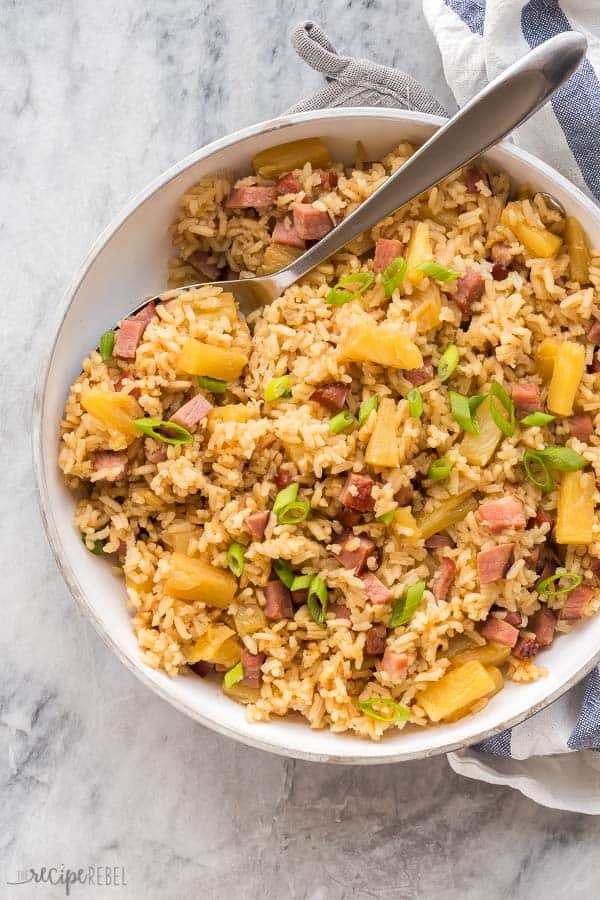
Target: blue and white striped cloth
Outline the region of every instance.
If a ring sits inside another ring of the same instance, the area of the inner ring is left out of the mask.
[[[573,29],[587,34],[589,48],[586,60],[572,78],[556,94],[553,100],[515,133],[514,141],[546,161],[592,196],[600,201],[600,0],[450,0],[423,0],[423,10],[440,48],[446,77],[460,107],[481,87],[527,51],[560,32]],[[468,750],[449,755],[452,768],[464,775],[513,786],[542,804],[600,815],[600,755],[596,751],[600,750],[600,669],[595,669],[585,682],[547,709],[518,726]]]

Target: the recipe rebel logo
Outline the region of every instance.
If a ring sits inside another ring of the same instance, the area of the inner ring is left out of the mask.
[[[70,896],[72,888],[79,885],[89,887],[125,887],[127,884],[125,868],[121,866],[89,866],[72,869],[63,864],[53,867],[30,868],[17,871],[15,876],[6,879],[6,885],[17,886],[28,884],[63,886],[66,896]]]

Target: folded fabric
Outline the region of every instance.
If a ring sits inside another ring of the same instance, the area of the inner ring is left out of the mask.
[[[472,748],[448,755],[452,769],[470,778],[511,785],[541,804],[600,815],[600,783],[595,774],[600,768],[597,752],[600,747],[600,671],[596,668],[589,678],[547,709],[518,726]],[[526,3],[510,0],[434,0],[423,0],[425,14],[440,45],[446,76],[460,106],[479,88],[531,47],[571,26],[559,4],[536,0]],[[600,94],[596,72],[600,71],[599,45],[585,19],[591,20],[594,2],[570,4],[582,9],[572,26],[587,32],[592,48],[585,64],[550,104],[517,131],[515,140],[546,160],[589,193],[600,196],[600,158],[596,152],[600,128]],[[344,106],[375,106],[400,108],[447,115],[433,95],[405,72],[339,54],[324,31],[310,20],[295,27],[291,41],[301,58],[326,78],[327,86],[293,106],[289,112]]]

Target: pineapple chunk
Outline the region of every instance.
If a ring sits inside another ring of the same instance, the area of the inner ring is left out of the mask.
[[[567,217],[565,220],[565,229],[564,236],[569,256],[569,268],[571,280],[584,284],[589,282],[590,253],[588,247],[585,233],[578,219],[574,217]]]
[[[251,686],[242,682],[238,682],[229,688],[222,687],[226,695],[237,702],[244,704],[254,703],[260,698],[260,689]]]
[[[184,344],[181,350],[178,362],[178,369],[183,373],[195,375],[202,375],[226,381],[234,381],[240,376],[248,361],[246,356],[238,350],[210,345],[194,339],[189,339]]]
[[[541,341],[535,357],[535,366],[536,370],[546,382],[551,380],[553,372],[555,359],[561,343],[557,338],[548,338]]]
[[[412,311],[410,317],[416,324],[417,333],[421,334],[431,330],[436,329],[441,325],[440,313],[442,308],[442,302],[440,289],[434,282],[430,282],[428,288],[420,293],[421,301],[417,307]]]
[[[200,318],[205,319],[213,320],[225,315],[232,324],[236,322],[238,318],[235,300],[232,294],[227,292],[222,292],[215,297],[202,302],[199,307],[197,314]]]
[[[444,719],[448,723],[457,721],[476,709],[479,710],[483,704],[487,703],[487,700],[500,691],[504,685],[504,680],[501,670],[491,664],[484,667],[491,677],[494,683],[494,688],[491,693],[484,698],[481,698],[473,703],[469,702],[466,706],[458,710]]]
[[[489,695],[490,697],[494,695],[500,691],[504,686],[504,678],[502,673],[499,668],[494,665],[486,665],[486,670],[491,676],[494,681],[495,685],[493,692]]]
[[[218,424],[230,422],[245,423],[257,415],[254,409],[244,404],[230,404],[220,407],[214,407],[209,413],[207,419],[207,426],[209,431],[213,434]]]
[[[492,694],[496,688],[496,681],[482,664],[475,660],[464,664],[457,668],[449,670],[439,681],[429,684],[418,697],[418,701],[433,722],[438,722],[451,717],[463,709],[466,713],[475,702]]]
[[[187,553],[189,542],[194,536],[198,537],[200,533],[200,529],[190,523],[186,522],[177,521],[162,531],[162,540],[172,549],[178,553],[185,554]]]
[[[432,258],[432,252],[429,227],[428,222],[418,222],[413,229],[407,250],[407,278],[413,285],[417,285],[424,279],[425,275],[422,271],[416,270],[416,266]]]
[[[200,661],[204,661],[223,665],[229,668],[234,665],[240,660],[242,648],[232,629],[221,623],[211,623],[204,634],[199,637],[187,653],[187,660],[189,664],[194,664]]]
[[[81,404],[86,411],[101,423],[103,427],[110,431],[115,431],[122,435],[130,443],[140,436],[140,432],[133,426],[133,420],[144,417],[143,411],[135,399],[129,394],[99,388],[95,388],[82,395]]]
[[[234,616],[234,620],[237,633],[242,636],[252,634],[266,627],[267,621],[261,608],[257,606],[242,606]]]
[[[406,334],[402,325],[395,322],[388,322],[378,325],[371,319],[364,319],[351,325],[343,335],[339,345],[341,356],[346,359],[358,362],[372,362],[384,366],[401,369],[412,369],[421,367],[423,363],[421,352]]]
[[[396,509],[394,515],[394,524],[401,533],[400,538],[405,541],[411,541],[420,537],[419,529],[411,508],[407,506]]]
[[[398,416],[396,404],[391,398],[387,397],[382,399],[376,414],[376,421],[367,446],[365,456],[366,461],[369,465],[379,467],[394,468],[400,465],[400,459],[397,435]]]
[[[261,274],[271,274],[279,271],[287,266],[305,252],[301,249],[276,243],[271,243],[265,251],[261,268]]]
[[[207,606],[226,609],[232,601],[237,589],[237,582],[235,577],[229,572],[214,567],[200,559],[189,557],[183,554],[174,552],[171,558],[171,572],[165,583],[165,592],[170,595],[187,601],[203,601]]]
[[[506,662],[511,652],[511,648],[505,645],[498,644],[493,641],[481,646],[474,646],[460,651],[451,657],[452,666],[460,665],[472,661],[477,661],[486,666],[498,666]]]
[[[327,168],[331,165],[331,161],[328,149],[320,138],[310,138],[286,143],[276,146],[272,146],[260,152],[254,157],[252,162],[255,173],[261,177],[269,179],[276,178],[290,171],[301,168],[309,161],[314,169]]]
[[[558,494],[557,505],[557,519],[555,533],[555,539],[558,544],[590,544],[593,539],[593,531],[595,520],[595,481],[594,474],[580,470],[563,474]]]
[[[477,508],[478,504],[471,491],[466,491],[440,502],[438,506],[430,513],[423,515],[417,522],[420,537],[424,540],[441,531],[463,520],[469,512]]]
[[[559,346],[554,363],[552,377],[548,390],[547,405],[550,412],[563,416],[568,416],[572,414],[574,401],[585,369],[585,349],[583,345],[569,341],[564,341]]]
[[[506,205],[501,215],[501,222],[512,231],[531,256],[538,258],[548,258],[556,256],[562,244],[562,239],[545,228],[531,225],[525,221],[521,203],[517,201]]]
[[[469,464],[483,467],[487,465],[492,457],[503,434],[493,420],[490,411],[490,402],[487,398],[479,407],[475,415],[481,431],[478,435],[466,433],[461,442],[461,452]]]

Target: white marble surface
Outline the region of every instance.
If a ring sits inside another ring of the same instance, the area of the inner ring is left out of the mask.
[[[439,58],[415,0],[332,0],[306,3],[275,0],[154,0],[73,0],[66,2],[0,0],[0,232],[4,303],[0,402],[3,468],[1,529],[4,625],[0,633],[0,896],[33,899],[65,896],[62,888],[6,886],[20,868],[48,866],[120,865],[126,868],[127,888],[73,888],[73,897],[190,898],[310,898],[314,900],[389,898],[469,900],[542,896],[550,900],[597,897],[600,891],[597,849],[600,820],[538,808],[515,792],[459,779],[442,758],[374,769],[336,768],[283,760],[236,745],[192,723],[148,692],[119,664],[74,607],[46,545],[34,499],[29,446],[31,392],[39,355],[44,350],[57,301],[92,240],[134,192],[172,163],[205,142],[240,125],[271,116],[318,86],[320,78],[297,62],[286,38],[291,24],[308,16],[320,20],[341,49],[410,69],[450,105]]]

